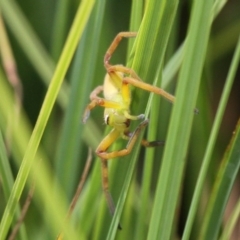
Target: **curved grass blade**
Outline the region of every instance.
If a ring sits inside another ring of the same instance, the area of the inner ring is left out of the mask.
[[[239,133],[237,128],[236,132],[225,154],[214,188],[210,201],[209,205],[206,212],[202,227],[201,236],[211,237],[209,239],[216,239],[219,230],[222,217],[226,202],[229,196],[232,185],[237,173],[239,167],[238,164],[239,164],[238,159],[236,155],[236,142],[239,136],[238,135]],[[218,127],[219,127],[227,102],[238,66],[240,57],[240,37],[238,43],[231,65],[228,76],[219,105],[218,111],[222,113],[221,115],[217,113],[216,118],[216,124],[219,123]],[[233,169],[232,174],[229,173],[230,169]],[[213,143],[212,147],[215,145]],[[210,158],[210,155],[207,157]]]
[[[102,28],[102,24],[105,8],[105,1],[98,1],[96,4],[91,15],[76,53],[70,80],[71,80],[71,95],[65,115],[62,132],[57,150],[56,163],[56,173],[58,180],[61,184],[66,192],[66,195],[70,198],[73,192],[74,186],[79,174],[79,165],[83,165],[83,159],[79,160],[79,156],[82,156],[83,148],[83,144],[80,143],[83,141],[83,130],[86,126],[82,122],[82,116],[88,100],[91,86],[94,79],[94,74],[97,63],[97,55],[99,47],[100,37]],[[87,138],[92,135],[95,136],[93,131]]]
[[[17,177],[15,182],[8,202],[6,207],[1,221],[0,230],[0,239],[5,239],[7,233],[11,223],[13,216],[13,212],[15,211],[16,205],[19,200],[23,190],[25,184],[37,150],[43,133],[53,106],[65,75],[75,50],[80,37],[82,33],[91,11],[94,3],[94,1],[83,1],[80,5],[78,10],[71,30],[58,64],[54,75],[45,98],[40,114],[33,132],[31,137]]]
[[[218,108],[213,126],[207,147],[199,175],[192,201],[190,208],[189,213],[186,224],[183,237],[183,240],[187,240],[189,237],[191,229],[193,224],[193,220],[196,212],[199,199],[204,182],[208,167],[209,166],[213,150],[215,144],[222,119],[230,92],[232,84],[233,84],[235,74],[237,69],[240,53],[240,38],[232,61],[232,62],[226,82],[222,95]]]
[[[6,200],[9,198],[14,181],[10,166],[5,147],[1,131],[0,129],[0,173],[2,185],[4,196]],[[26,232],[24,227],[23,226],[20,230],[20,235],[22,239],[27,239],[27,237]],[[14,217],[17,219],[19,218],[20,214],[20,208],[18,205],[17,208],[16,213]]]
[[[214,1],[195,1],[192,8],[189,28],[184,53],[184,59],[180,73],[177,89],[176,98],[168,131],[168,138],[164,150],[164,155],[157,186],[156,196],[154,200],[153,212],[148,235],[148,239],[170,239],[174,218],[176,208],[182,179],[188,143],[190,138],[190,134],[193,118],[194,116],[193,111],[197,97],[201,74],[207,46],[211,24],[211,8]]]
[[[166,48],[168,39],[172,25],[173,20],[178,1],[157,1],[153,0],[148,2],[140,30],[135,43],[136,51],[132,67],[140,76],[142,78],[147,81],[152,82],[151,79],[155,79],[156,74],[159,69],[161,69],[163,58]],[[117,206],[116,211],[110,229],[108,233],[107,239],[114,239],[116,234],[117,227],[120,219],[119,218],[123,208],[124,203],[126,199],[127,194],[139,152],[140,140],[135,145],[134,149],[128,159],[132,158],[127,167],[123,186]],[[135,102],[133,105],[133,112],[141,112],[143,106],[141,102]],[[151,104],[149,103],[145,113],[146,118],[150,110]],[[142,139],[143,131],[140,135],[138,140]],[[149,47],[149,42],[154,43],[150,45],[151,50]],[[165,22],[166,17],[169,21]],[[155,51],[155,54],[152,53]]]

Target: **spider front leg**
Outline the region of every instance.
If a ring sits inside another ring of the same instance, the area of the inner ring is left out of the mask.
[[[157,87],[146,83],[130,77],[125,77],[121,80],[123,81],[123,86],[124,84],[126,85],[130,84],[136,87],[140,88],[149,92],[153,92],[154,93],[162,96],[171,102],[174,103],[176,99],[175,97],[167,92],[161,88],[159,88]],[[196,108],[194,108],[194,113],[197,114],[199,113],[199,110]]]
[[[104,59],[104,65],[108,73],[111,75],[111,73],[118,72],[116,71],[121,72],[125,74],[127,74],[139,80],[141,80],[138,76],[133,69],[120,65],[111,65],[109,62],[111,58],[111,57],[118,46],[122,38],[129,38],[136,37],[137,33],[138,32],[119,32],[111,44],[106,53]]]
[[[153,92],[154,93],[162,96],[168,100],[173,103],[175,101],[175,97],[164,90],[155,86],[151,85],[133,78],[129,77],[126,77],[122,79],[124,85],[125,84],[130,84],[136,87],[140,88],[149,92]]]
[[[109,62],[113,53],[116,49],[122,39],[123,38],[127,38],[136,37],[137,33],[138,32],[121,32],[117,34],[117,35],[109,47],[105,55],[104,60],[104,64],[107,69],[110,65],[111,66],[109,63]]]
[[[91,110],[97,106],[100,106],[106,108],[110,108],[119,109],[122,107],[121,104],[117,103],[113,101],[107,100],[103,98],[98,97],[97,95],[101,92],[103,91],[103,86],[98,86],[91,92],[90,97],[91,102],[88,104],[84,112],[82,121],[84,122],[82,123],[86,123],[87,119],[89,118],[90,112]]]

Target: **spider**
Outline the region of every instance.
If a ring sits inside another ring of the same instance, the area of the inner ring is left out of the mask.
[[[127,155],[131,152],[142,129],[145,128],[149,121],[145,118],[144,114],[136,115],[131,115],[130,110],[131,96],[130,87],[129,85],[160,95],[164,97],[172,103],[176,98],[162,89],[144,82],[140,79],[133,69],[120,65],[111,65],[109,62],[113,53],[116,49],[123,37],[124,38],[131,38],[136,36],[138,32],[119,32],[106,52],[104,59],[104,63],[107,73],[105,77],[103,85],[97,87],[91,92],[90,97],[91,102],[86,107],[83,117],[83,122],[85,123],[89,116],[91,110],[97,106],[105,107],[104,116],[104,123],[112,127],[112,129],[108,135],[102,140],[96,150],[96,154],[100,157],[101,161],[102,177],[102,187],[111,214],[114,215],[115,207],[109,190],[108,169],[108,160],[113,158],[120,157]],[[106,150],[120,137],[129,140],[125,148],[120,150],[109,152]],[[141,144],[146,147],[150,147],[162,145],[164,143],[159,141],[149,142],[142,139]],[[143,120],[133,132],[130,132],[129,128],[131,120]],[[98,96],[102,91],[104,98]]]

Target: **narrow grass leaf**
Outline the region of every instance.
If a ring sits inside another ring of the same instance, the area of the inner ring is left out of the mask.
[[[239,219],[240,215],[240,200],[238,200],[238,201],[232,212],[231,216],[230,216],[226,225],[223,229],[223,231],[221,237],[220,236],[219,240],[228,240],[230,239],[235,226],[236,226],[237,223]]]
[[[89,20],[77,51],[71,74],[71,96],[66,112],[61,136],[57,151],[56,164],[57,176],[61,184],[66,191],[67,196],[70,197],[74,190],[75,183],[79,175],[79,167],[82,161],[82,168],[84,159],[79,160],[79,156],[82,156],[81,152],[83,151],[81,143],[85,126],[82,122],[83,111],[86,106],[94,77],[94,73],[96,68],[97,58],[96,58],[99,46],[101,30],[105,7],[105,1],[99,1],[95,6]],[[95,134],[92,130],[87,138],[95,136]]]
[[[50,85],[36,124],[31,137],[17,177],[14,185],[8,202],[3,215],[0,227],[0,239],[5,239],[6,235],[11,223],[13,217],[13,213],[16,207],[21,195],[29,173],[32,164],[42,136],[54,103],[69,65],[72,58],[78,42],[81,35],[85,26],[93,6],[94,1],[83,1],[80,6],[77,12],[76,17],[67,41],[61,56],[54,75],[52,81]]]
[[[239,120],[236,130],[235,130],[230,143],[226,151],[220,167],[218,172],[211,196],[209,201],[205,216],[202,222],[203,222],[202,230],[200,234],[199,239],[218,239],[219,232],[221,225],[225,208],[234,182],[238,173],[240,165],[240,154],[239,150],[240,142],[240,122]]]
[[[154,1],[154,0],[147,3],[146,11],[144,14],[143,22],[142,22],[136,42],[136,52],[134,58],[132,68],[146,81],[152,82],[155,77],[157,70],[161,68],[162,63],[164,54],[166,49],[168,39],[172,25],[175,11],[177,6],[178,1]],[[119,217],[122,211],[133,173],[135,166],[136,161],[139,153],[140,141],[143,135],[143,131],[140,135],[135,147],[131,155],[128,159],[131,157],[126,174],[122,190],[117,206],[116,212],[113,219],[108,235],[107,239],[114,239],[116,234],[117,227],[119,222]],[[135,102],[132,108],[134,112],[142,112],[142,106],[141,102]],[[145,116],[147,117],[150,110],[151,104],[148,104],[148,107],[145,111]],[[154,55],[152,51],[156,51]],[[149,44],[150,41],[153,44]]]
[[[203,186],[207,171],[212,155],[214,146],[216,142],[217,136],[220,126],[225,109],[230,91],[231,89],[238,64],[239,58],[239,47],[239,42],[238,40],[238,45],[236,49],[232,63],[229,72],[223,92],[221,98],[216,115],[210,136],[206,151],[204,157],[201,169],[197,183],[190,208],[189,213],[186,224],[183,237],[184,240],[188,239],[190,234],[191,228],[193,224],[195,214],[196,214],[198,204],[201,192]]]
[[[170,239],[174,218],[174,214],[176,209],[183,173],[188,143],[194,114],[193,113],[197,97],[201,74],[207,46],[211,23],[210,25],[212,1],[195,1],[193,5],[184,54],[184,61],[180,73],[175,102],[168,132],[168,137],[164,152],[163,161],[158,182],[156,196],[154,202],[153,210],[148,237],[148,239]]]
[[[204,218],[203,223],[201,234],[202,237],[208,239],[216,239],[220,227],[221,221],[226,204],[228,198],[234,181],[239,168],[239,157],[236,149],[239,148],[239,140],[238,142],[239,134],[239,129],[236,129],[232,140],[224,156],[223,161],[216,179],[208,207]],[[234,80],[237,69],[239,64],[240,54],[240,38],[232,61],[227,79],[223,91],[220,101],[219,105],[218,110],[221,114],[217,113],[215,121],[216,125],[218,123],[219,128],[226,106],[227,102]],[[210,153],[208,156],[210,162]],[[199,175],[204,178],[204,176]]]

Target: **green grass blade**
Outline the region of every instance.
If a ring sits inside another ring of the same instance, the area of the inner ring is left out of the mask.
[[[9,158],[8,160],[7,155],[3,138],[1,131],[0,132],[0,173],[3,191],[6,202],[10,195],[12,187],[14,183],[13,174],[12,176],[11,168],[9,162]],[[24,227],[21,227],[20,229],[20,233],[21,239],[27,239],[26,232]],[[20,214],[20,208],[21,207],[17,206],[17,210],[15,216],[14,216],[16,219],[19,218]]]
[[[204,219],[201,234],[202,237],[208,239],[216,239],[220,226],[223,213],[227,200],[229,196],[232,185],[238,171],[239,166],[238,157],[235,152],[236,152],[236,146],[235,142],[237,139],[232,141],[225,155],[213,190]],[[211,154],[216,140],[217,134],[226,106],[230,92],[231,91],[235,76],[239,64],[240,56],[240,38],[232,61],[226,83],[223,91],[215,121],[213,129],[214,131],[216,128],[216,132],[213,132],[214,136],[214,139],[210,138],[211,142],[208,146],[212,146],[212,149],[207,152],[208,154],[204,159],[208,162],[203,162],[203,168],[200,174],[199,181],[205,178],[204,170],[209,164],[211,158]],[[236,135],[234,139],[238,137],[238,131],[236,131]],[[229,172],[232,167],[233,171],[229,175]],[[197,187],[196,191],[199,189]],[[231,178],[228,177],[231,176]]]
[[[29,144],[24,156],[23,161],[13,188],[8,202],[3,215],[0,227],[0,239],[5,239],[6,235],[11,223],[14,211],[21,195],[22,191],[27,179],[31,166],[33,163],[36,152],[47,122],[61,85],[79,40],[89,16],[94,3],[94,1],[83,1],[79,8],[67,41],[53,77],[52,81],[50,85],[45,99],[40,114],[33,132],[29,142]]]
[[[10,194],[12,186],[14,182],[13,176],[11,170],[5,147],[1,131],[0,132],[0,172],[3,189],[4,195],[6,199],[7,200]]]
[[[68,14],[71,3],[71,1],[67,0],[61,0],[56,2],[56,10],[55,12],[52,36],[51,53],[52,56],[55,61],[55,63],[58,59],[62,49],[64,45],[65,38],[67,34],[68,24]]]
[[[76,181],[79,176],[79,166],[81,162],[83,166],[84,158],[79,160],[79,156],[82,156],[83,146],[81,143],[85,126],[82,122],[82,116],[88,101],[96,68],[97,58],[97,54],[99,47],[100,37],[105,7],[105,1],[99,1],[94,8],[85,31],[83,38],[80,43],[73,66],[71,77],[71,97],[67,108],[60,141],[58,147],[56,162],[57,175],[61,184],[66,191],[68,197],[72,196]],[[95,136],[95,134],[92,130],[88,137]]]
[[[208,204],[208,208],[206,210],[206,215],[204,216],[202,230],[200,234],[199,239],[218,239],[219,232],[221,225],[225,208],[234,182],[238,173],[240,165],[240,154],[239,150],[240,142],[240,121],[238,124],[231,141],[225,153],[223,160],[219,169],[210,199]]]
[[[223,230],[221,237],[218,239],[223,240],[229,240],[231,238],[232,232],[236,224],[237,223],[240,216],[240,200],[239,200],[232,212],[231,216],[230,216],[228,221],[226,225]]]
[[[168,132],[168,137],[164,152],[163,161],[157,187],[156,197],[154,201],[153,212],[150,224],[148,239],[170,239],[178,197],[180,190],[187,148],[190,136],[191,127],[194,115],[193,111],[197,97],[201,74],[207,46],[211,24],[210,25],[212,1],[195,1],[193,5],[187,39],[184,54],[184,61],[180,73],[175,102]]]
[[[168,88],[167,87],[173,79],[174,75],[175,76],[181,65],[183,60],[185,44],[185,40],[178,48],[167,64],[164,68],[163,73],[163,77],[161,87],[164,89]],[[221,11],[225,5],[227,1],[225,0],[216,0],[213,7],[212,8],[212,16],[213,16],[211,21],[213,21],[218,15]],[[229,33],[225,34],[225,36],[229,36]]]
[[[144,4],[142,0],[133,0],[132,2],[131,11],[130,24],[129,31],[133,31],[137,32],[141,23],[143,15],[143,4]],[[134,39],[129,39],[128,44],[128,57],[129,57],[133,47]]]
[[[175,11],[177,6],[177,1],[149,1],[144,16],[139,32],[136,42],[136,51],[133,63],[133,67],[136,71],[144,80],[152,82],[155,78],[156,73],[161,67],[167,44],[168,39],[172,25]],[[129,160],[131,156],[131,160],[126,170],[125,169],[126,175],[124,181],[123,187],[119,199],[117,206],[116,213],[114,216],[108,235],[107,239],[114,239],[116,234],[117,227],[119,222],[119,217],[122,211],[123,207],[129,187],[139,152],[139,146],[140,142],[139,140],[129,158]],[[142,103],[135,101],[133,105],[133,111],[140,112],[142,111]],[[145,112],[145,116],[147,117],[149,113],[151,104],[148,104],[148,107]],[[139,138],[140,140],[144,134],[142,132]],[[154,43],[150,45],[151,50],[149,47],[149,42]],[[168,20],[166,23],[166,17]],[[152,52],[155,51],[155,54]]]
[[[196,212],[199,199],[204,182],[208,167],[209,166],[213,150],[215,144],[222,119],[225,109],[229,94],[230,94],[231,87],[233,83],[238,64],[240,51],[239,41],[238,40],[238,44],[229,73],[224,89],[219,105],[211,133],[207,147],[204,157],[203,162],[197,183],[190,209],[184,233],[184,240],[188,239],[189,233],[190,235],[191,228],[193,224],[193,220]]]

